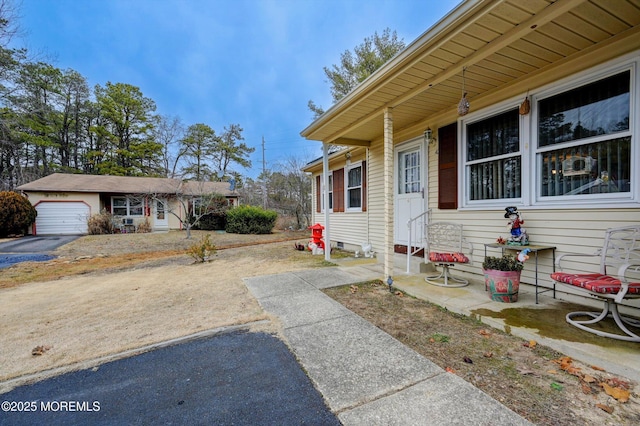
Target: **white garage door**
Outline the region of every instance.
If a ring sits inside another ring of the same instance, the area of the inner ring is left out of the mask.
[[[81,202],[42,202],[36,205],[36,209],[38,213],[36,219],[36,235],[67,235],[88,234],[88,229],[87,221],[89,217],[89,206]]]

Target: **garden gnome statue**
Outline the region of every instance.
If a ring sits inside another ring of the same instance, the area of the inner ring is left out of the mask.
[[[531,251],[531,249],[527,248],[525,248],[525,249],[518,253],[517,258],[518,261],[522,263],[529,259],[529,255],[528,255]]]
[[[504,209],[506,212],[504,217],[510,220],[509,221],[507,228],[510,232],[510,236],[507,240],[507,245],[528,245],[528,237],[525,229],[520,226],[525,223],[520,214],[515,206],[510,206]]]

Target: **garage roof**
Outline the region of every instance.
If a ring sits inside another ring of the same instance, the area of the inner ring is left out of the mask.
[[[20,186],[17,190],[26,191],[57,192],[88,192],[134,194],[173,194],[202,195],[215,193],[227,196],[234,196],[238,194],[230,190],[229,182],[207,182],[185,181],[178,179],[142,177],[132,177],[97,175],[67,174],[55,173],[40,179]]]

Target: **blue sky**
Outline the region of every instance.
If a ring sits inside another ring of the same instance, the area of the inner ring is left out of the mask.
[[[237,122],[244,130],[244,143],[257,148],[251,157],[253,169],[234,169],[246,176],[256,177],[262,169],[262,136],[265,140],[267,169],[291,156],[309,160],[321,155],[321,143],[304,139],[298,134],[312,122],[312,114],[306,106],[310,99],[327,110],[331,105],[330,87],[322,69],[339,63],[341,53],[362,43],[365,38],[390,27],[408,45],[457,5],[457,0],[22,0],[19,25],[24,35],[14,42],[34,53],[46,54],[46,61],[62,69],[73,68],[85,77],[91,87],[108,82],[130,84],[140,88],[144,96],[155,100],[158,114],[179,117],[185,125],[204,123],[221,133],[224,127]]]

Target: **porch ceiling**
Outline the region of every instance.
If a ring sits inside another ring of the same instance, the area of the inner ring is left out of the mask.
[[[394,132],[418,126],[425,126],[427,118],[455,110],[462,96],[462,72],[465,67],[465,88],[472,106],[479,100],[485,99],[505,89],[513,90],[523,79],[560,65],[578,56],[582,53],[622,38],[631,38],[635,43],[626,43],[630,51],[640,46],[640,0],[472,0],[468,0],[452,11],[397,56],[300,133],[304,138],[346,145],[366,145],[366,141],[382,138],[383,132],[382,118],[385,107],[393,108]],[[521,90],[523,98],[528,89],[523,86]]]

